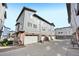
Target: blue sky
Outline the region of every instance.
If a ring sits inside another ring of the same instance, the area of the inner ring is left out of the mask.
[[[53,22],[55,24],[55,28],[62,27],[64,27],[69,26],[67,18],[69,18],[67,16],[66,5],[63,3],[8,3],[7,6],[8,6],[7,13],[7,19],[5,21],[5,25],[13,30],[15,30],[15,26],[16,20],[23,7],[23,6],[31,8],[37,11],[37,14],[45,19],[50,22]]]

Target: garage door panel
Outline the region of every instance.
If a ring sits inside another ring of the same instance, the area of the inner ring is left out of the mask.
[[[29,44],[36,43],[38,40],[38,36],[25,36],[24,43],[25,44]]]

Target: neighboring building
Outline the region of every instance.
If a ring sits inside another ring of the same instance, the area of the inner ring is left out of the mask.
[[[9,31],[9,36],[14,37],[15,31],[11,30],[13,31]]]
[[[55,38],[58,39],[71,39],[72,37],[72,28],[70,26],[68,27],[56,28],[55,31]]]
[[[1,37],[2,41],[4,39],[8,39],[9,37],[10,28],[9,28],[5,26],[3,26],[3,28]]]
[[[79,3],[68,3],[66,4],[67,6],[68,18],[68,22],[71,26],[74,33],[75,36],[76,34],[76,39],[79,40]]]
[[[7,6],[6,3],[0,3],[0,36],[1,38],[2,31],[4,24],[5,18],[6,20],[6,10]]]
[[[14,41],[15,37],[16,36],[15,31],[9,31],[9,39],[7,40],[12,41]]]
[[[41,38],[46,36],[50,37],[50,35],[52,39],[52,37],[54,34],[53,35],[54,27],[55,25],[52,23],[50,23],[41,17],[37,15],[35,10],[28,8],[24,7],[21,12],[16,21],[16,27],[17,37],[18,37],[20,42],[23,44],[30,44],[44,39]]]

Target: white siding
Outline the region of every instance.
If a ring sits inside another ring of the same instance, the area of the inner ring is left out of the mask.
[[[51,26],[51,31],[50,31],[53,36],[55,35],[54,26]]]
[[[35,18],[33,16],[34,13],[26,10],[25,13],[24,23],[25,21],[24,26],[24,28],[26,33],[36,33],[40,31],[38,31],[39,29],[39,20],[38,20]],[[28,26],[28,23],[31,23],[32,26]],[[35,25],[34,24],[38,27],[36,28],[32,27]]]
[[[19,29],[19,31],[24,31],[24,17],[25,13],[23,12],[20,17],[16,23],[21,23],[19,24],[19,28],[18,30],[18,25],[16,25],[16,33]]]
[[[51,25],[50,25],[47,23],[41,20],[40,19],[40,24],[41,28],[40,26],[41,30],[41,34],[46,35],[50,35],[51,31]]]
[[[41,35],[46,35],[47,37],[49,37],[49,39],[50,39],[49,35],[53,35],[53,32],[54,32],[54,26],[52,26],[46,22],[42,20],[37,17],[33,16],[35,14],[35,12],[31,12],[32,11],[24,10],[24,12],[21,14],[20,18],[18,19],[17,23],[19,23],[23,25],[23,29],[21,29],[19,28],[19,30],[23,30],[24,31],[25,37],[24,37],[24,44],[31,44],[31,43],[34,43],[38,41],[38,38],[40,38],[40,41],[41,39],[43,40],[42,38],[44,38],[44,36]],[[18,26],[16,26],[16,30],[18,28]],[[30,35],[33,35],[33,36],[30,36]],[[37,35],[37,36],[34,36],[34,35]],[[39,36],[39,37],[38,37]]]
[[[77,27],[76,20],[76,15],[75,10],[77,9],[76,6],[77,8],[76,4],[71,4],[71,23],[70,23],[72,27],[74,33],[76,30],[76,25]]]
[[[79,27],[79,16],[77,16],[76,23],[77,23],[77,27]]]
[[[71,28],[60,28],[55,30],[55,35],[63,35],[61,36],[66,35],[72,35],[73,32]]]
[[[32,11],[25,10],[20,17],[17,22],[18,23],[22,24],[23,25],[23,29],[25,32],[25,34],[32,34],[39,35],[37,34],[46,35],[48,36],[49,35],[54,35],[53,31],[54,33],[54,26],[53,26],[42,20],[41,21],[38,17],[32,16],[36,13],[34,12],[30,12]],[[36,25],[36,28],[33,26]],[[28,25],[29,22],[30,25]],[[16,28],[18,27],[17,25]]]
[[[38,40],[38,36],[25,36],[24,43],[24,45],[29,44],[36,43]]]
[[[1,2],[0,5],[0,31],[2,27],[3,27],[5,18],[4,17],[5,9],[4,5],[3,7]]]
[[[32,33],[46,35],[44,34],[51,35],[51,30],[55,28],[52,28],[55,26],[52,26],[45,22],[36,17],[35,17],[32,15],[36,13],[25,10],[24,25],[24,29],[26,33]],[[32,27],[28,27],[28,23],[29,21],[32,25]],[[33,27],[34,24],[38,27],[36,28]],[[45,30],[46,31],[43,31],[43,27]],[[53,31],[52,30],[52,32],[53,32]]]

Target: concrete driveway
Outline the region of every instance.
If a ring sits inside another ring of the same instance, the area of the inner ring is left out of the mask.
[[[37,43],[26,45],[26,47],[18,49],[15,49],[10,51],[4,52],[0,52],[0,55],[3,56],[79,56],[79,48],[75,47],[74,49],[70,43],[70,40],[52,40],[49,42],[45,42],[41,44],[42,43]]]

